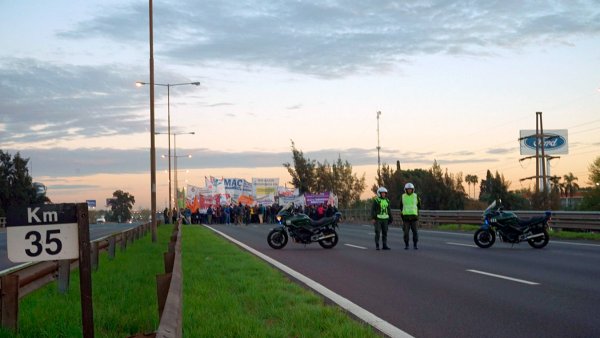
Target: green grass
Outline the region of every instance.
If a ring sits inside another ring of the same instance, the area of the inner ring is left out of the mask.
[[[154,331],[158,325],[158,317],[155,275],[164,272],[162,255],[167,249],[172,226],[160,226],[158,230],[158,242],[154,244],[150,243],[150,234],[128,246],[124,253],[117,247],[115,259],[109,261],[107,253],[102,253],[100,257],[99,270],[92,274],[95,337],[124,337],[135,334]],[[20,300],[19,325],[19,333],[15,335],[5,330],[0,330],[0,337],[82,337],[81,314],[78,269],[71,273],[70,291],[66,294],[58,293],[56,283],[51,283]]]
[[[326,305],[322,298],[290,281],[281,273],[262,261],[204,228],[188,226],[184,228],[183,245],[184,289],[184,336],[191,337],[378,337],[372,328],[351,319],[345,312],[334,306]],[[127,247],[125,254],[118,249],[115,260],[109,260],[106,253],[101,253],[99,270],[93,273],[93,293],[95,336],[100,337],[124,337],[138,333],[154,332],[158,325],[155,275],[164,272],[162,253],[166,251],[172,226],[160,226],[158,230],[158,243],[151,244],[149,235]],[[81,337],[81,313],[78,271],[71,273],[71,288],[67,294],[58,294],[56,283],[51,283],[20,300],[19,331],[16,335],[0,328],[0,337]]]
[[[435,228],[436,230],[451,231],[475,231],[480,228],[480,226],[467,224],[443,224],[445,225],[440,225]]]
[[[254,256],[233,245],[207,229],[194,226],[185,226],[183,236],[184,304],[184,335],[188,337],[378,337],[372,328],[353,320],[339,308],[325,304],[322,298],[290,281],[280,272]]]
[[[600,241],[600,234],[592,232],[583,232],[564,230],[550,230],[549,233],[551,238],[560,239],[587,240],[593,240]],[[436,230],[453,231],[461,231],[474,232],[481,227],[476,225],[458,224],[446,224],[444,225],[440,225],[435,228]]]

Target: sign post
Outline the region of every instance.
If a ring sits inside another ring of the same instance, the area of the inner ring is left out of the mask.
[[[81,299],[82,311],[83,337],[88,338],[94,338],[92,298],[92,289],[90,255],[90,244],[88,210],[88,205],[84,203],[75,204],[70,203],[62,204],[46,204],[25,206],[11,209],[7,216],[7,251],[9,260],[13,262],[26,262],[64,260],[79,258]]]

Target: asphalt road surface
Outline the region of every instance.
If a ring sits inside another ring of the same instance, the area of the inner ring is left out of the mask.
[[[136,226],[140,223],[106,223],[104,224],[90,224],[90,237],[92,240],[106,236],[115,233],[117,233]],[[23,263],[14,263],[8,260],[7,251],[7,245],[6,234],[5,230],[0,233],[0,271],[22,264]]]
[[[600,317],[597,312],[600,307],[600,244],[573,241],[569,242],[551,240],[547,247],[540,250],[531,248],[526,242],[514,246],[498,242],[490,249],[480,249],[474,245],[472,234],[429,231],[420,231],[419,250],[404,250],[401,229],[392,228],[387,236],[391,251],[374,251],[374,234],[371,225],[340,225],[340,241],[336,247],[330,250],[323,249],[316,243],[306,246],[290,241],[283,250],[274,250],[267,245],[266,236],[272,225],[244,226],[212,226],[216,229],[303,274],[409,334],[418,337],[600,337]]]

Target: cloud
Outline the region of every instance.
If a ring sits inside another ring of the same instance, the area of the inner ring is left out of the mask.
[[[134,67],[114,65],[88,66],[57,64],[31,59],[5,59],[0,61],[0,123],[3,130],[3,142],[17,144],[40,141],[62,139],[72,139],[76,137],[105,136],[127,133],[131,134],[146,131],[149,125],[147,89],[137,88],[133,85],[136,79],[140,79],[147,71]],[[157,90],[156,101],[166,95],[165,91]],[[180,80],[180,75],[162,74],[162,78],[167,77]],[[157,120],[157,128],[165,128],[163,121]],[[178,91],[185,91],[183,87]]]
[[[51,184],[47,185],[47,188],[53,190],[84,190],[93,189],[97,189],[101,186],[95,185],[74,184],[60,184],[56,185]]]
[[[519,149],[516,147],[511,147],[507,148],[496,148],[488,149],[485,153],[499,155],[503,154],[507,154],[516,152]]]
[[[459,2],[444,0],[421,2],[310,1],[278,2],[264,0],[240,2],[236,0],[197,1],[174,2],[155,5],[155,40],[163,54],[178,62],[192,64],[229,62],[245,66],[282,68],[289,71],[323,77],[340,77],[359,72],[386,71],[411,58],[426,54],[471,55],[489,55],[494,48],[518,48],[537,43],[572,44],[573,39],[582,35],[597,35],[600,31],[600,17],[595,0],[580,1],[575,4],[551,1],[533,2]],[[147,7],[140,3],[98,10],[101,15],[81,23],[59,35],[68,39],[106,38],[122,43],[146,44],[145,21],[147,17]]]
[[[293,105],[285,108],[288,110],[296,110],[302,108],[303,105],[301,104],[295,104],[297,105]]]
[[[76,149],[55,148],[51,149],[30,149],[20,150],[21,156],[33,160],[33,176],[38,177],[75,177],[99,174],[140,173],[149,172],[149,160],[150,154],[148,149],[134,149],[126,150],[106,148],[82,148]],[[293,163],[291,152],[262,152],[256,151],[228,152],[212,150],[204,148],[178,148],[178,153],[185,154],[191,154],[192,158],[183,158],[178,161],[178,166],[182,169],[283,167],[283,163]],[[319,162],[333,164],[340,158],[354,166],[377,164],[377,153],[372,149],[351,148],[347,149],[326,149],[315,151],[303,151],[305,157]],[[421,165],[426,168],[430,167],[435,159],[441,165],[471,163],[498,162],[497,158],[435,158],[430,154],[423,155],[418,153],[406,152],[381,157],[381,163],[395,166],[396,161],[400,161],[402,165],[409,163]],[[166,153],[167,149],[157,148],[157,171],[165,170],[168,166],[167,161],[159,156]],[[54,186],[60,187],[65,182],[58,180]],[[9,153],[14,154],[17,150],[7,149]]]

